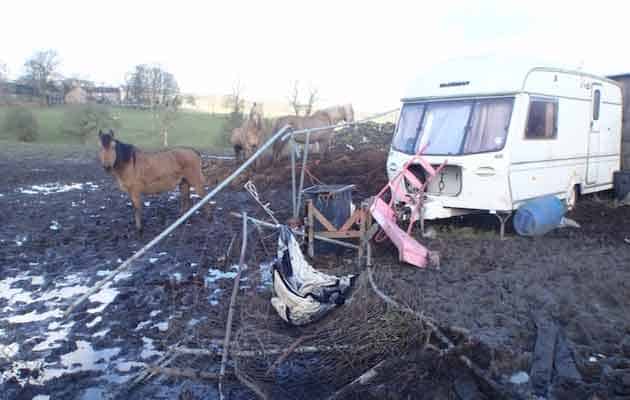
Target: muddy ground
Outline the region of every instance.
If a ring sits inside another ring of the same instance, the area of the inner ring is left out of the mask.
[[[61,313],[74,300],[178,217],[178,193],[145,197],[145,234],[140,238],[133,228],[131,203],[99,165],[94,152],[81,149],[60,155],[38,150],[4,151],[0,159],[0,399],[201,398],[217,398],[216,383],[158,376],[143,384],[132,388],[129,381],[147,363],[157,361],[167,349],[184,338],[189,342],[206,335],[222,336],[224,325],[217,323],[197,330],[206,320],[224,321],[234,272],[225,256],[231,237],[240,231],[240,223],[226,213],[245,210],[263,219],[265,215],[242,188],[245,178],[217,196],[211,223],[200,213],[135,262],[131,269],[95,295],[66,320]],[[499,383],[525,396],[535,393],[530,376],[537,336],[536,318],[554,322],[566,338],[581,377],[569,385],[553,384],[547,396],[554,398],[627,398],[630,393],[630,248],[630,207],[615,207],[606,195],[582,198],[572,216],[583,228],[558,230],[540,238],[519,238],[509,228],[506,240],[499,240],[493,219],[481,217],[463,218],[435,225],[438,237],[422,242],[442,254],[440,269],[421,270],[398,263],[396,251],[387,243],[376,246],[375,263],[383,289],[393,297],[435,318],[441,325],[464,327],[480,344],[477,359]],[[347,147],[342,142],[332,158],[309,164],[309,172],[326,183],[357,183],[357,199],[375,192],[384,182],[385,144]],[[377,387],[356,395],[360,398],[490,398],[492,391],[461,390],[458,378],[466,369],[437,361],[427,366],[413,385],[397,385],[397,371],[381,378]],[[262,197],[284,220],[289,212],[290,169],[286,166],[274,169],[262,169],[247,177],[255,182]],[[233,161],[208,160],[209,187],[237,166]],[[254,398],[253,394],[240,385],[228,385],[229,398]],[[249,260],[252,274],[271,258],[258,251]],[[218,365],[206,366],[212,372]]]

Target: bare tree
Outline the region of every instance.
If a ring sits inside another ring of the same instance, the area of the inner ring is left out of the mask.
[[[292,82],[290,93],[288,97],[289,104],[293,110],[295,115],[299,117],[302,106],[300,102],[299,91],[299,81],[295,80],[297,81]]]
[[[319,99],[318,94],[318,90],[315,88],[311,87],[309,91],[308,96],[307,102],[304,106],[305,114],[307,116],[311,115],[313,108],[315,104]]]
[[[139,105],[147,106],[152,109],[158,105],[162,105],[168,102],[172,102],[174,98],[178,96],[179,92],[179,87],[174,75],[166,70],[158,64],[151,65],[141,64],[135,66],[133,71],[127,74],[126,78],[125,97],[130,102]]]
[[[287,98],[292,109],[295,115],[298,116],[302,113],[304,116],[308,116],[312,113],[314,105],[319,99],[319,94],[316,88],[311,87],[308,92],[308,96],[306,100],[302,101],[299,85],[299,81],[292,81],[291,87],[290,94]]]
[[[245,104],[245,101],[242,95],[243,89],[241,82],[238,80],[233,83],[232,88],[232,92],[223,98],[223,105],[230,110],[230,115],[240,115],[242,116]]]
[[[230,94],[223,97],[223,106],[230,110],[228,120],[224,127],[224,128],[229,136],[234,128],[241,126],[244,119],[244,115],[245,101],[243,95],[243,87],[239,79],[232,84],[232,91]]]
[[[0,102],[3,102],[6,94],[6,83],[8,79],[8,70],[6,64],[1,61],[0,62]]]
[[[180,96],[177,96],[171,100],[166,102],[155,107],[155,115],[158,122],[160,131],[162,136],[163,146],[168,146],[168,134],[169,130],[173,127],[178,115],[178,111],[180,106],[181,106],[182,100]]]
[[[25,75],[23,76],[23,80],[29,83],[34,89],[36,96],[46,100],[48,105],[47,90],[51,75],[56,71],[60,63],[59,56],[55,50],[50,49],[35,52],[24,64],[25,70]]]
[[[196,99],[194,95],[186,95],[184,98],[184,102],[189,105],[194,107],[195,105],[196,107]]]
[[[5,63],[0,60],[0,82],[4,82],[8,79],[7,74],[8,76],[8,71],[7,66]]]

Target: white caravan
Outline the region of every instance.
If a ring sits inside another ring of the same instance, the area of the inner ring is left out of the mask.
[[[446,168],[429,184],[424,219],[446,218],[481,211],[497,214],[502,220],[527,200],[546,195],[554,195],[571,203],[576,195],[611,189],[613,185],[613,172],[620,169],[622,98],[620,86],[614,81],[582,72],[532,65],[517,64],[508,60],[491,61],[476,59],[444,66],[436,73],[418,81],[402,101],[401,112],[387,162],[388,177],[393,178],[411,156],[425,145],[426,159],[433,165],[439,165],[446,161]],[[416,173],[423,174],[419,165]]]

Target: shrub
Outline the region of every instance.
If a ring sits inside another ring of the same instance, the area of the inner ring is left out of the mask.
[[[7,113],[4,126],[4,130],[13,135],[20,141],[27,142],[35,142],[38,136],[38,124],[31,110],[25,107],[16,107],[10,109]]]
[[[119,128],[120,124],[119,120],[115,119],[108,107],[100,104],[86,104],[69,107],[65,113],[62,122],[61,130],[67,134],[79,139],[84,145],[90,136],[96,135],[99,129],[106,130],[111,129],[115,130]]]

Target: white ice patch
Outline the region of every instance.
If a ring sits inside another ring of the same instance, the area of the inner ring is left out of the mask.
[[[143,321],[137,324],[136,329],[135,327],[134,331],[139,331],[151,324],[154,321],[149,320],[147,321]]]
[[[35,185],[28,187],[18,188],[17,191],[22,194],[34,195],[35,194],[41,194],[46,195],[67,192],[75,190],[84,190],[94,191],[98,189],[98,185],[91,182],[82,183],[78,183],[62,184],[58,182],[54,183],[48,183],[41,185]]]
[[[208,275],[206,278],[206,285],[209,283],[213,283],[221,279],[234,279],[238,273],[235,271],[222,271],[217,269],[209,268],[208,271]],[[231,267],[231,269],[238,269],[237,265]]]
[[[149,258],[149,262],[152,264],[153,264],[158,261],[158,258]]]
[[[132,368],[142,368],[146,366],[146,364],[141,362],[133,361],[124,361],[116,363],[115,369],[119,372],[126,373],[130,372]]]
[[[155,311],[151,311],[150,316],[150,317],[154,317],[161,313],[161,310],[153,310]]]
[[[51,230],[57,231],[58,230],[62,227],[61,226],[58,221],[54,220],[53,220],[50,225],[49,228]]]
[[[82,371],[103,371],[107,369],[110,361],[120,353],[121,348],[110,348],[95,351],[92,347],[90,342],[80,340],[75,342],[78,350],[62,355],[60,361],[63,368],[59,369],[53,368],[47,368],[43,370],[44,380],[56,378],[66,374],[70,374]]]
[[[529,381],[529,376],[526,372],[522,371],[513,374],[510,378],[510,382],[518,385],[526,383]]]
[[[48,325],[48,329],[47,336],[44,341],[37,344],[33,349],[33,351],[43,351],[52,349],[57,348],[61,346],[60,341],[64,341],[68,336],[72,327],[75,323],[70,321],[68,324],[62,325],[56,322],[53,322]]]
[[[61,286],[60,289],[55,289],[46,292],[36,299],[36,301],[64,300],[86,293],[90,289],[85,286],[78,285],[76,286]]]
[[[145,337],[142,338],[144,344],[143,349],[140,355],[141,359],[148,359],[162,354],[162,353],[156,350],[153,344],[153,339]]]
[[[100,316],[98,316],[91,321],[87,323],[86,322],[86,327],[91,328],[98,324],[100,321],[101,323],[102,317]]]
[[[20,347],[18,343],[11,343],[13,344],[6,345],[0,344],[0,359],[4,358],[5,359],[11,359],[15,357],[18,353]]]
[[[45,281],[44,280],[43,276],[31,276],[31,285],[35,286],[39,286],[43,285]],[[29,265],[33,264],[37,265],[37,263],[29,263]]]
[[[50,398],[50,396],[46,395],[36,395],[36,396],[31,399],[34,400],[49,400]]]
[[[18,235],[14,240],[15,244],[19,247],[21,247],[28,239],[29,238],[25,235]]]
[[[92,337],[99,338],[105,337],[110,331],[110,329],[106,329],[99,331],[93,334]]]
[[[163,332],[168,330],[169,323],[167,322],[169,321],[164,321],[166,322],[161,322],[154,325],[153,326],[158,328],[158,330]]]
[[[87,312],[93,314],[102,312],[110,303],[114,301],[119,292],[117,289],[109,287],[109,285],[107,285],[98,292],[88,297],[91,302],[102,303],[99,307],[88,309]]]
[[[16,324],[35,322],[42,321],[51,318],[60,318],[63,314],[61,310],[57,309],[53,309],[43,313],[39,313],[34,310],[27,314],[13,316],[8,318],[9,323]]]

